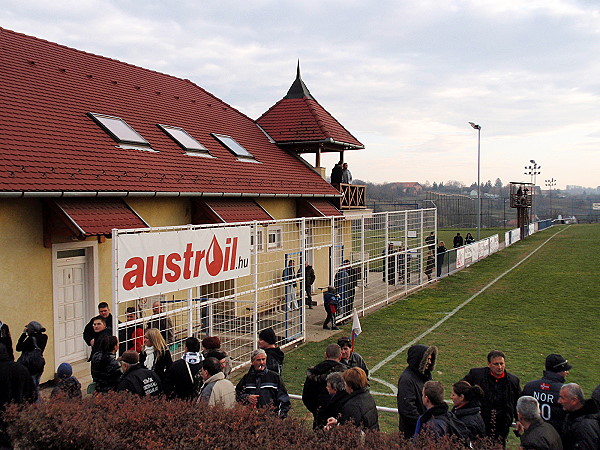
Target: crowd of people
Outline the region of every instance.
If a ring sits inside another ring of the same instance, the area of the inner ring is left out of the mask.
[[[488,353],[486,366],[471,369],[463,378],[452,385],[451,401],[454,407],[450,410],[444,399],[444,388],[440,382],[431,380],[438,352],[435,346],[417,344],[409,347],[407,361],[408,365],[398,380],[397,402],[399,417],[399,430],[408,438],[418,435],[423,430],[429,430],[437,437],[453,434],[471,442],[485,436],[505,444],[512,425],[516,420],[515,431],[524,449],[600,449],[600,385],[596,388],[591,398],[586,400],[580,386],[574,383],[565,384],[567,375],[572,367],[565,358],[557,354],[550,354],[546,359],[542,378],[528,382],[522,390],[519,378],[506,370],[505,354],[497,349]]]
[[[528,382],[522,389],[520,379],[506,370],[506,355],[497,349],[488,353],[486,365],[472,369],[451,387],[451,407],[446,403],[444,385],[432,379],[439,350],[434,346],[414,344],[407,351],[407,366],[398,379],[397,400],[400,433],[409,440],[427,431],[436,438],[452,434],[467,443],[486,437],[504,444],[513,425],[524,449],[598,449],[600,445],[600,385],[587,400],[580,386],[565,380],[572,367],[560,354],[547,355],[542,378]],[[143,345],[137,326],[125,326],[127,340],[125,347],[113,331],[113,318],[106,303],[100,303],[98,315],[91,320],[82,337],[91,348],[91,373],[93,382],[88,392],[98,396],[111,391],[126,391],[139,396],[165,395],[168,399],[178,399],[230,408],[239,403],[254,408],[270,408],[277,417],[285,418],[292,406],[282,375],[285,355],[277,345],[277,336],[272,328],[263,329],[258,336],[258,348],[251,353],[249,370],[235,386],[230,380],[231,361],[217,336],[206,337],[201,341],[193,336],[186,338],[182,357],[174,362],[161,329],[152,327],[143,330]],[[302,395],[303,404],[313,414],[313,429],[329,429],[340,424],[351,423],[365,430],[379,430],[378,410],[369,388],[369,370],[362,356],[356,352],[350,339],[343,337],[325,347],[324,360],[307,369]],[[48,339],[41,324],[33,321],[26,326],[15,348],[22,356],[15,362],[9,326],[0,322],[0,414],[9,402],[39,402],[38,386],[41,373],[30,354],[42,357]],[[56,384],[49,397],[82,398],[81,385],[74,376],[70,364],[61,363],[56,370]]]

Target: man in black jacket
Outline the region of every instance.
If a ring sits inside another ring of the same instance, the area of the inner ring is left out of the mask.
[[[522,449],[537,449],[562,450],[562,445],[560,436],[553,426],[543,420],[540,414],[539,404],[535,398],[530,396],[521,396],[517,402],[517,408],[518,420],[516,432],[520,437]]]
[[[203,355],[200,352],[200,343],[198,339],[194,337],[188,337],[185,342],[185,346],[184,353],[181,358],[173,363],[166,372],[164,383],[164,391],[168,398],[176,398],[190,400],[194,399],[196,395],[196,389],[202,385],[202,380],[200,372],[202,368]]]
[[[437,347],[420,344],[415,344],[409,348],[407,358],[408,366],[404,371],[399,378],[398,383],[397,404],[399,416],[399,430],[408,440],[414,435],[418,418],[426,411],[425,407],[422,400],[422,390],[425,382],[431,380],[431,373],[434,368],[437,355]]]
[[[585,400],[583,391],[580,386],[574,383],[564,384],[560,391],[559,398],[559,402],[567,413],[563,426],[561,435],[564,450],[579,449],[591,450],[599,448],[600,438],[600,415],[596,404],[593,399]]]
[[[474,368],[462,379],[473,385],[478,385],[484,390],[481,413],[485,423],[487,436],[497,439],[504,443],[508,434],[511,425],[516,417],[516,402],[521,395],[520,382],[519,378],[505,370],[505,356],[503,352],[495,350],[490,352],[487,357],[488,367]]]
[[[240,403],[257,408],[264,407],[273,408],[275,413],[281,418],[285,418],[291,406],[290,399],[283,381],[280,376],[266,368],[266,353],[261,348],[253,351],[251,358],[252,365],[248,372],[238,383],[236,387],[236,400]]]
[[[151,370],[145,368],[139,364],[139,354],[134,351],[126,351],[121,358],[123,375],[116,387],[116,391],[125,391],[142,396],[154,396],[159,395],[162,391],[161,383],[159,377]]]
[[[312,300],[312,286],[314,283],[316,278],[314,270],[312,266],[307,262],[305,262],[304,270],[301,266],[298,272],[298,276],[301,277],[303,276],[304,281],[305,299],[305,304],[310,308],[308,309],[313,309]]]
[[[327,378],[329,374],[337,372],[344,372],[348,367],[341,363],[341,349],[339,345],[335,344],[331,344],[327,346],[324,356],[325,360],[313,367],[307,368],[307,376],[303,387],[302,400],[307,409],[314,415],[313,428],[325,425],[327,418],[325,418],[325,423],[320,424],[318,420],[319,411],[330,401],[330,394],[327,389]]]
[[[100,302],[98,305],[98,316],[94,316],[88,323],[84,328],[83,337],[84,340],[88,346],[93,347],[95,338],[93,323],[94,319],[99,316],[103,318],[106,324],[106,327],[112,335],[114,329],[113,326],[113,317],[110,311],[108,303],[104,302]]]
[[[546,358],[545,365],[545,370],[541,379],[528,382],[523,389],[523,395],[534,397],[538,402],[540,407],[542,419],[553,425],[556,430],[560,433],[564,419],[566,413],[558,402],[560,390],[565,382],[565,378],[572,366],[568,364],[568,361],[560,355],[556,354],[551,354]]]

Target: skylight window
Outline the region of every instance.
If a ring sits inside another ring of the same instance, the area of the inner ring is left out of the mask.
[[[101,114],[89,113],[87,114],[93,119],[114,139],[119,143],[139,145],[146,146],[150,146],[150,143],[145,139],[121,118]]]
[[[195,139],[182,128],[178,127],[170,126],[159,124],[158,126],[186,151],[195,152],[209,153],[208,149],[205,147]]]
[[[234,154],[239,157],[244,158],[250,159],[254,159],[254,156],[230,136],[213,133],[211,134],[224,145],[228,149]]]

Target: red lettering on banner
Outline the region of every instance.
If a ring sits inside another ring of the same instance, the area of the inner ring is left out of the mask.
[[[163,281],[164,267],[164,263],[165,255],[159,255],[156,270],[156,274],[153,274],[154,264],[154,256],[148,256],[147,261],[145,273],[145,279],[146,285],[151,286],[155,284],[161,284]]]
[[[125,290],[130,290],[134,288],[143,287],[144,281],[144,260],[140,257],[133,257],[126,262],[125,266],[126,270],[135,266],[135,269],[128,272],[123,276],[123,286]]]
[[[190,263],[191,265],[191,258],[193,257],[194,253],[192,250],[192,243],[188,243],[186,246],[186,249],[183,255],[184,256],[184,260],[183,275],[184,279],[189,279],[191,276]]]
[[[233,244],[232,248],[231,257],[230,262],[231,260],[230,266],[230,270],[234,270],[235,269],[235,265],[237,252],[237,247],[238,237],[234,237],[233,240]]]
[[[230,249],[229,245],[231,244],[231,238],[227,238],[226,241],[225,252],[223,268],[223,271],[229,271],[228,262],[230,258]]]
[[[238,269],[243,266],[237,266],[237,254],[239,237],[229,237],[220,241],[217,236],[213,235],[208,249],[197,250],[193,248],[194,244],[190,242],[185,244],[185,250],[168,254],[148,255],[144,257],[135,256],[130,258],[125,262],[122,280],[122,287],[127,291],[148,286],[158,286],[164,283],[173,283],[200,277],[209,282],[211,277],[216,277],[223,272],[232,271]]]
[[[180,278],[181,274],[181,267],[174,261],[181,261],[181,255],[177,253],[170,253],[166,260],[167,269],[171,271],[171,274],[167,273],[165,276],[165,279],[170,282],[176,282]]]
[[[198,277],[201,263],[205,255],[205,250],[200,250],[202,251],[196,251],[195,261],[194,270],[194,277]]]
[[[206,265],[207,271],[211,276],[215,276],[219,274],[223,266],[223,253],[216,237],[214,235],[209,247],[206,261]]]

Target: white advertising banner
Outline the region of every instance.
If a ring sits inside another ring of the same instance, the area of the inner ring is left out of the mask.
[[[462,247],[457,249],[456,254],[456,269],[460,269],[464,267],[465,261],[465,249],[466,248]]]
[[[119,301],[131,300],[180,290],[211,283],[231,279],[250,274],[250,262],[251,248],[250,243],[251,227],[230,227],[224,228],[168,231],[152,233],[122,234],[117,235],[117,293]]]
[[[470,245],[471,249],[472,257],[472,263],[474,263],[478,261],[480,257],[479,252],[479,242],[474,242],[474,243]]]
[[[479,256],[481,259],[487,257],[489,254],[489,238],[487,238],[479,242]]]
[[[511,239],[511,233],[512,232],[509,231],[505,232],[505,237],[504,239],[505,247],[507,247],[512,244]]]
[[[490,245],[489,247],[489,251],[490,253],[494,253],[498,251],[499,249],[499,237],[498,235],[494,235],[489,238]]]

